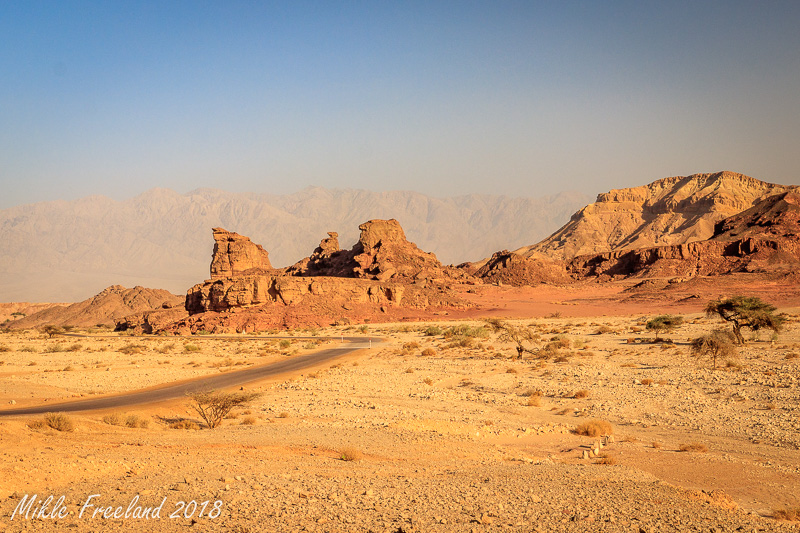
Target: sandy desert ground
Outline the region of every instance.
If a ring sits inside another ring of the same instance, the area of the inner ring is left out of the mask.
[[[578,531],[798,531],[798,522],[773,519],[775,511],[800,507],[800,307],[780,307],[790,322],[777,338],[763,332],[715,370],[690,355],[688,340],[725,323],[699,313],[705,297],[662,299],[576,292],[577,305],[556,289],[541,289],[535,306],[524,292],[507,293],[488,313],[535,329],[539,347],[552,343],[550,358],[513,360],[513,344],[501,342],[478,318],[340,327],[294,333],[319,336],[362,335],[385,341],[297,375],[285,376],[245,387],[264,394],[215,429],[172,429],[177,421],[200,421],[187,399],[115,412],[89,412],[69,415],[76,425],[71,433],[29,426],[42,416],[0,418],[0,522],[6,531]],[[206,337],[49,338],[38,331],[0,333],[0,406],[10,408],[135,389],[274,361],[333,344],[337,341],[219,340]],[[64,518],[9,519],[22,497],[65,496]],[[682,314],[687,322],[658,343],[643,324],[661,311]],[[98,507],[156,507],[163,502],[160,519],[90,517]],[[613,438],[580,436],[575,429],[593,419],[613,425]],[[109,424],[109,415],[116,415],[120,425]]]

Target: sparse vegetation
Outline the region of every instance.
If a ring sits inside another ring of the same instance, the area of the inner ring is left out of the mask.
[[[733,335],[737,344],[746,344],[741,332],[744,327],[756,331],[763,329],[770,329],[777,333],[781,331],[785,319],[774,314],[776,308],[756,297],[735,296],[731,298],[713,300],[706,305],[705,311],[708,316],[717,316],[733,324]]]
[[[645,326],[647,330],[654,331],[656,335],[655,342],[659,342],[661,339],[659,338],[660,334],[672,331],[679,326],[683,324],[683,317],[675,315],[659,315],[648,321]]]
[[[421,355],[424,356],[432,356],[436,355],[436,350],[432,348],[426,348],[422,350]]]
[[[217,428],[233,408],[250,402],[261,396],[261,393],[251,392],[231,392],[203,391],[189,394],[189,396],[194,402],[192,406],[195,411],[199,414],[206,424],[209,429]]]
[[[588,390],[582,389],[584,390],[579,390],[574,393],[574,398],[579,399],[581,399],[589,397],[590,393]]]
[[[723,330],[715,330],[710,334],[695,338],[691,343],[691,351],[693,355],[699,359],[703,357],[710,357],[712,361],[712,368],[716,369],[717,363],[717,359],[732,357],[736,354],[735,341],[734,337],[730,332]]]
[[[502,342],[511,342],[515,344],[515,348],[517,352],[517,358],[522,358],[524,352],[533,353],[535,352],[527,345],[540,339],[539,335],[529,326],[522,326],[514,325],[499,319],[490,319],[486,322],[494,332],[499,334],[498,340]]]
[[[184,347],[184,351],[187,353],[199,352],[202,349],[200,347],[194,344],[185,344]]]
[[[777,509],[772,512],[772,517],[777,520],[792,521],[800,521],[800,507],[793,508]]]
[[[42,420],[37,420],[29,422],[28,425],[31,429],[43,429],[45,426],[61,432],[72,432],[75,428],[75,424],[73,420],[64,413],[47,413]]]
[[[687,444],[683,444],[679,446],[678,451],[683,452],[687,452],[704,453],[708,452],[708,448],[706,445],[696,441]]]
[[[596,437],[613,434],[613,426],[607,421],[596,419],[591,419],[578,425],[575,430],[575,434],[592,437]]]
[[[356,461],[360,460],[363,456],[362,452],[356,448],[352,447],[345,447],[339,451],[339,458],[344,461]]]

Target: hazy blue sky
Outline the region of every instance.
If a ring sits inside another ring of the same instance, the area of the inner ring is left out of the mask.
[[[237,191],[290,193],[309,185],[374,189],[408,189],[441,196],[468,192],[534,196],[575,189],[590,193],[642,184],[662,177],[726,169],[781,183],[800,183],[800,1],[510,2],[499,1],[225,2],[4,1],[0,7],[0,206],[102,193],[121,200],[158,185],[185,192],[201,186]]]

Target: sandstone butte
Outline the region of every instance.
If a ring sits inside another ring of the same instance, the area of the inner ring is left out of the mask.
[[[442,265],[434,254],[422,251],[407,239],[399,223],[393,220],[372,220],[361,224],[359,241],[349,250],[340,250],[337,232],[329,232],[310,256],[287,268],[275,269],[269,265],[265,251],[247,238],[218,228],[214,229],[215,246],[211,265],[211,279],[190,288],[186,297],[185,307],[190,316],[162,329],[174,332],[236,332],[359,321],[377,314],[385,320],[414,316],[426,316],[449,309],[461,309],[471,306],[451,290],[451,284],[475,280],[461,270]],[[137,327],[132,324],[120,327]]]

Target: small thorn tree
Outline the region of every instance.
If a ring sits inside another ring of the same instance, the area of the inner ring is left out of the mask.
[[[239,406],[249,402],[261,396],[261,393],[253,392],[219,392],[213,391],[206,391],[194,392],[187,395],[195,402],[192,406],[205,422],[208,428],[211,429],[218,427],[231,410]]]
[[[712,368],[716,370],[717,359],[733,356],[736,352],[734,335],[729,331],[718,329],[709,334],[694,339],[691,344],[691,351],[693,355],[699,359],[705,356],[711,357],[712,362]]]
[[[659,334],[671,331],[683,323],[683,317],[675,315],[660,315],[650,320],[646,324],[646,328],[655,332],[656,336],[655,341],[659,341]]]
[[[499,333],[498,340],[505,342],[513,342],[517,351],[517,358],[522,358],[524,352],[533,353],[535,352],[525,344],[537,341],[540,337],[528,326],[521,326],[513,325],[499,319],[492,318],[485,321],[495,333]]]
[[[730,298],[713,300],[707,304],[705,311],[708,316],[717,316],[733,324],[733,334],[738,344],[746,344],[741,332],[742,328],[746,328],[756,331],[763,329],[771,329],[777,333],[781,331],[784,319],[774,314],[776,307],[763,301],[756,297],[735,296]]]

